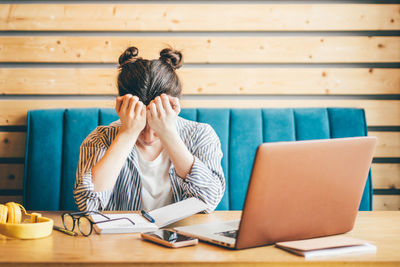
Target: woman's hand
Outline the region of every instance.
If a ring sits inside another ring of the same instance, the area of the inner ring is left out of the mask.
[[[163,146],[167,152],[175,168],[177,175],[183,179],[185,179],[190,172],[194,163],[195,159],[182,140],[176,128],[176,122],[180,109],[179,98],[169,96],[163,93],[160,97],[156,97],[147,107],[147,121],[149,125],[156,133],[160,139]]]
[[[144,128],[146,124],[146,108],[144,104],[140,101],[138,97],[130,94],[127,94],[123,96],[117,97],[116,102],[116,111],[121,121],[122,127],[121,125],[120,133],[126,133],[130,135],[139,135]]]
[[[147,107],[147,120],[150,126],[157,134],[157,135],[161,140],[163,136],[173,133],[176,133],[176,129],[175,125],[177,117],[180,111],[180,106],[178,98],[162,94],[161,96],[157,96],[154,100],[151,101]]]

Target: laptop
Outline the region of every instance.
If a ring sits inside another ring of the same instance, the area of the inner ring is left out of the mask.
[[[344,233],[349,231],[353,228],[361,199],[368,175],[376,144],[376,137],[355,137],[347,138],[271,143],[263,143],[258,147],[253,166],[242,213],[241,220],[216,222],[173,228],[179,233],[197,238],[201,240],[234,249],[240,249],[272,244],[278,242],[313,238]]]

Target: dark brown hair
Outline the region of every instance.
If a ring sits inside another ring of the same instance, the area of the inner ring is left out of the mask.
[[[163,49],[160,53],[159,59],[149,60],[138,57],[139,50],[135,47],[129,47],[120,55],[119,60],[118,89],[120,97],[126,94],[136,95],[146,106],[157,96],[161,95],[163,93],[179,98],[182,90],[180,81],[175,71],[183,65],[183,58],[180,52],[169,48]]]

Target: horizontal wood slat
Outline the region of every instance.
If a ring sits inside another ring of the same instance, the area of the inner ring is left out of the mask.
[[[372,164],[371,172],[373,183],[374,190],[375,189],[400,189],[400,164]]]
[[[11,189],[22,190],[23,186],[24,166],[23,164],[0,164],[0,189]]]
[[[378,138],[376,150],[374,156],[377,157],[400,157],[400,132],[374,132],[370,131],[368,135],[372,136],[376,136]]]
[[[242,95],[287,94],[400,94],[400,69],[379,68],[268,68],[184,68],[177,71],[183,83],[183,94],[190,95],[209,95],[238,94]],[[88,95],[117,95],[116,78],[118,72],[116,68],[0,68],[0,95],[38,95],[42,94],[49,95],[77,95],[81,94]]]
[[[38,95],[42,94],[49,95],[55,95],[59,94],[66,95],[77,95],[81,94],[92,95],[103,95],[107,94],[114,95],[118,93],[116,84],[117,74],[118,72],[116,68],[0,68],[0,94],[7,95],[18,95],[22,94],[33,95]]]
[[[0,157],[7,158],[24,158],[25,156],[26,140],[26,132],[0,132]],[[4,165],[3,167],[6,166],[12,167],[19,166],[15,164],[10,164],[8,165]],[[1,171],[2,165],[2,164],[0,164],[0,169]],[[2,175],[1,177],[7,177]]]
[[[361,108],[365,109],[366,113],[367,124],[370,126],[395,126],[400,125],[400,101],[396,100],[357,100],[350,99],[346,100],[186,100],[182,101],[182,107],[225,107],[248,108],[260,108],[264,107],[269,108],[277,108],[290,107],[294,108],[299,107],[340,107]]]
[[[326,36],[322,37],[308,36],[278,37],[266,37],[252,36],[230,37],[160,37],[93,36],[89,37],[75,36],[0,36],[0,62],[101,62],[116,63],[120,54],[129,46],[133,45],[138,47],[140,51],[139,56],[150,59],[159,57],[159,52],[168,45],[178,49],[183,49],[184,58],[186,63],[330,63],[373,62],[400,62],[400,37],[394,36],[369,37],[363,36]]]
[[[25,148],[26,132],[0,132],[0,157],[16,158],[20,158],[25,156]],[[370,136],[378,136],[378,144],[375,152],[374,157],[400,157],[400,132],[369,132]]]
[[[26,134],[25,132],[0,132],[0,157],[24,157]]]
[[[300,107],[346,107],[365,108],[367,121],[369,126],[400,126],[400,100],[355,100],[351,99],[347,100],[273,100],[275,99],[251,100],[187,100],[183,99],[181,102],[181,107],[216,107],[222,108],[226,107],[247,108],[258,108],[263,107],[267,108]],[[0,100],[0,125],[25,125],[27,111],[33,109],[58,108],[87,107],[109,107],[113,108],[115,105],[115,100],[72,100],[67,99],[63,100],[54,99],[38,100]]]
[[[14,196],[4,196],[0,195],[0,204],[4,204],[8,202],[14,202],[22,204],[23,201],[21,200],[23,199],[22,195]]]
[[[400,22],[399,5],[359,4],[267,4],[183,4],[153,4],[10,4],[0,5],[0,30],[25,30],[106,31],[298,31],[305,31],[376,30],[400,30]]]
[[[373,210],[400,210],[400,195],[374,195],[373,198]]]

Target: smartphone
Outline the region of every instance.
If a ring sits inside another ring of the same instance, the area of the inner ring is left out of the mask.
[[[198,244],[198,239],[182,235],[177,233],[170,230],[159,230],[152,232],[142,233],[141,235],[143,239],[157,243],[171,248],[176,248],[194,245]]]

